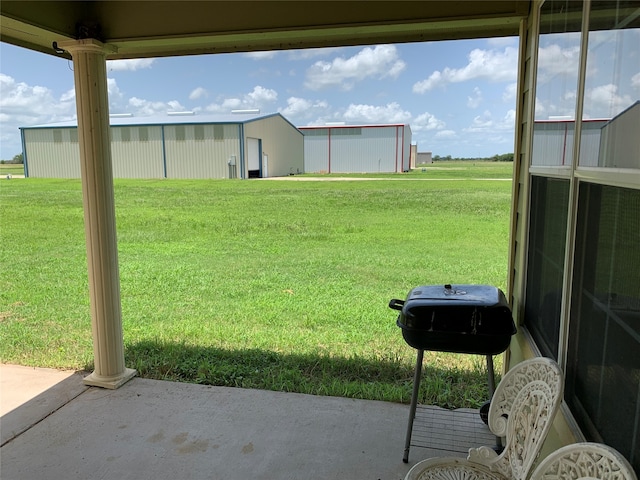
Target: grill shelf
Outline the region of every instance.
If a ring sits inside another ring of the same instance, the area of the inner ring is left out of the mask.
[[[408,426],[406,435],[403,461],[407,463],[411,445],[457,452],[454,439],[442,439],[442,444],[437,443],[439,432],[446,432],[447,428],[423,429],[422,433],[413,432],[414,422],[418,414],[417,401],[422,373],[422,364],[425,350],[484,355],[486,359],[490,397],[495,389],[495,385],[492,356],[504,352],[508,347],[511,337],[516,331],[511,312],[503,292],[495,287],[483,285],[464,285],[454,286],[448,284],[437,286],[420,286],[411,290],[405,300],[392,299],[389,303],[390,308],[400,311],[396,323],[402,330],[403,337],[406,343],[417,350],[417,355]],[[451,422],[448,426],[454,436],[457,417],[444,416],[439,417]],[[457,423],[462,426],[469,431],[475,431],[470,423]],[[488,429],[485,429],[496,442],[496,447],[500,448],[500,439],[493,437]],[[469,448],[486,444],[486,441],[473,442]],[[482,422],[479,415],[474,413],[478,421]],[[457,436],[463,439],[468,433]],[[461,412],[449,412],[459,415]]]
[[[418,405],[416,411],[411,446],[467,454],[470,448],[474,448],[480,445],[489,445],[495,441],[495,437],[478,415],[478,410],[470,409],[462,409],[450,410],[434,406]]]

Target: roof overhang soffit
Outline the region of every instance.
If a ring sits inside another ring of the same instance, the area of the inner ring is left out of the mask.
[[[3,0],[0,5],[2,27],[1,40],[6,42],[47,53],[53,54],[52,43],[81,38],[95,38],[114,47],[116,52],[109,55],[109,59],[133,58],[267,50],[276,50],[380,43],[395,43],[509,36],[518,34],[519,22],[529,14],[530,2],[513,0],[485,1],[296,1],[126,1],[28,1]]]

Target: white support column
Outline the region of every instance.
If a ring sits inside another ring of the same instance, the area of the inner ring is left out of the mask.
[[[90,295],[95,371],[83,380],[88,385],[114,389],[119,387],[134,376],[136,371],[125,367],[116,232],[113,181],[111,158],[106,63],[107,46],[94,39],[76,40],[59,45],[71,54],[73,62],[77,110],[83,198]]]

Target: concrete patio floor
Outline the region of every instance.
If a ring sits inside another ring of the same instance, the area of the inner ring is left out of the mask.
[[[402,479],[413,463],[428,457],[465,454],[412,446],[408,465],[402,462],[408,406],[393,403],[178,383],[135,378],[116,391],[84,386],[80,373],[0,365],[1,408],[0,429],[2,439],[0,451],[0,476],[3,480],[46,479],[254,479]],[[447,432],[453,427],[446,422],[433,428]]]

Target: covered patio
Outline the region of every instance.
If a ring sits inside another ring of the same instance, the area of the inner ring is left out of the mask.
[[[1,474],[3,479],[103,478],[108,479],[223,479],[246,478],[282,479],[402,479],[413,464],[425,458],[445,455],[466,456],[461,452],[412,447],[409,464],[402,461],[408,407],[401,404],[235,388],[215,387],[135,378],[116,390],[83,385],[83,374],[0,364],[2,432],[2,451]],[[463,451],[471,445],[492,442],[489,431],[476,414],[475,425],[454,448]],[[430,427],[434,436],[451,436],[452,423],[448,422]],[[436,409],[449,415],[456,413]],[[476,438],[467,438],[475,432]]]
[[[395,404],[171,383],[135,378],[135,371],[125,366],[124,357],[109,128],[106,60],[150,57],[516,36],[520,39],[516,96],[514,163],[507,295],[518,329],[504,358],[507,369],[535,355],[555,358],[567,377],[564,401],[541,455],[583,439],[602,441],[620,450],[636,468],[640,463],[640,326],[640,235],[640,161],[637,131],[638,91],[617,95],[630,85],[637,85],[638,55],[632,51],[640,24],[640,4],[636,1],[513,1],[289,2],[93,1],[28,2],[5,0],[0,4],[2,41],[73,61],[77,105],[95,371],[83,378],[75,373],[2,416],[2,478],[402,478],[415,461],[444,452],[412,450],[409,465],[402,464],[401,453],[408,407]],[[564,142],[572,149],[568,156],[533,131],[538,113],[551,106],[575,121],[575,134]],[[583,122],[595,117],[609,119],[600,136],[597,159],[593,159],[581,138]],[[568,54],[557,73],[539,69],[555,50]],[[591,101],[605,92],[607,109],[602,114]],[[600,70],[606,78],[586,74]],[[61,391],[63,401],[50,400]]]

